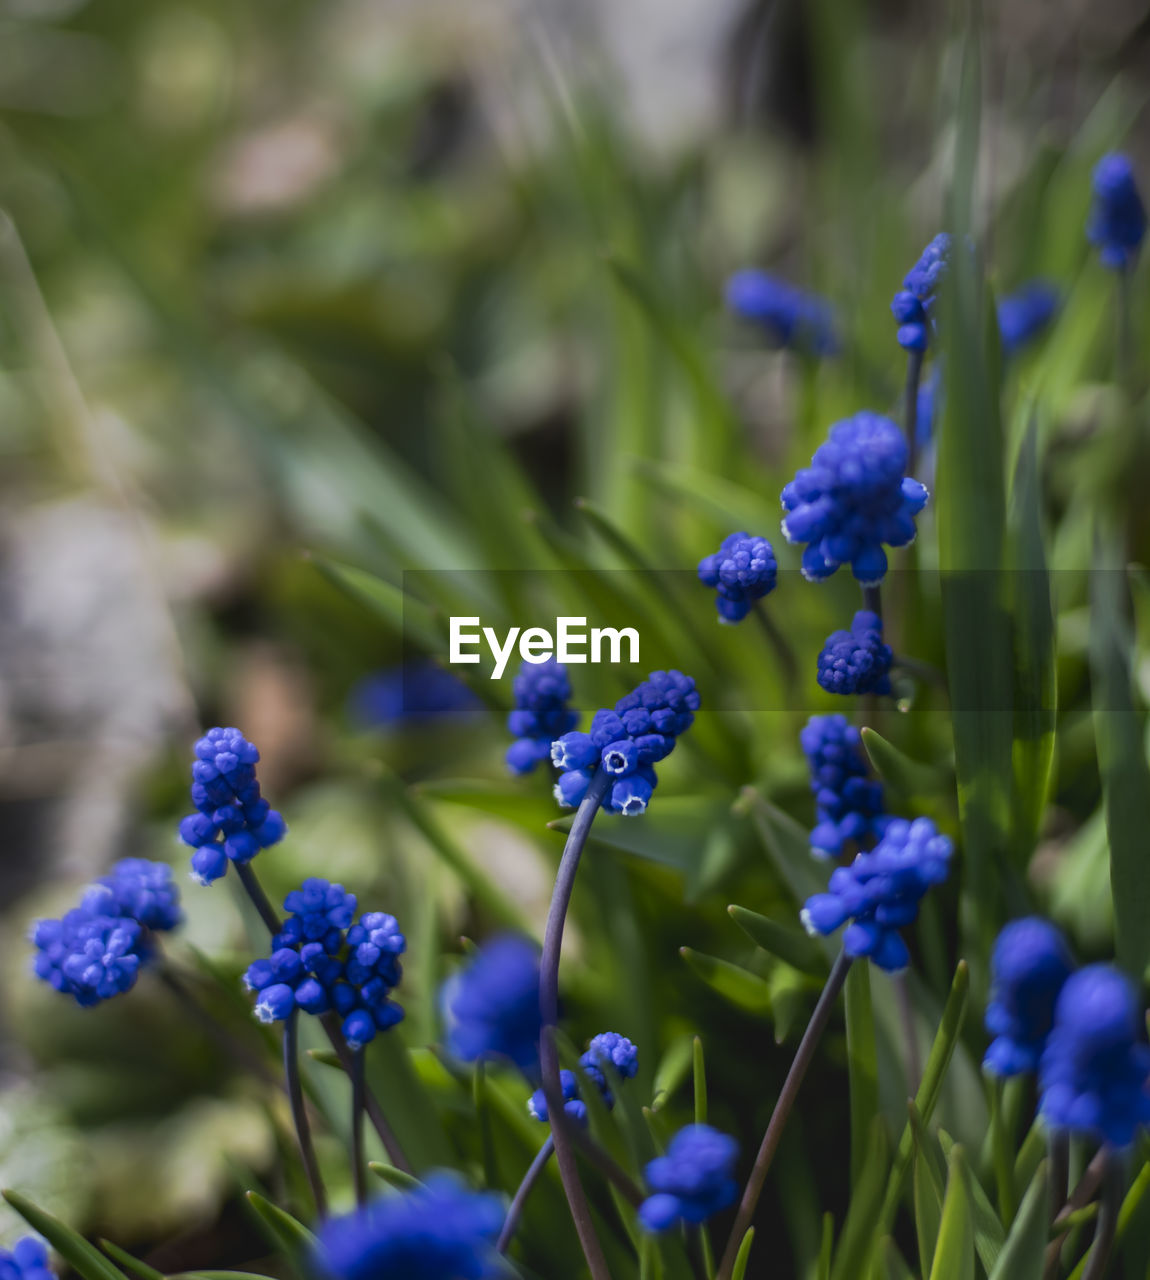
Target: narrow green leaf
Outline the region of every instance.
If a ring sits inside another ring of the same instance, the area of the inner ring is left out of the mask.
[[[694,1116],[696,1124],[705,1124],[707,1120],[708,1107],[706,1077],[703,1044],[701,1038],[696,1036],[693,1041],[693,1075],[694,1097]]]
[[[984,1188],[973,1172],[968,1169],[968,1189],[970,1196],[975,1248],[983,1268],[988,1272],[995,1266],[1005,1242],[1006,1234],[1001,1221]],[[939,1131],[939,1140],[943,1151],[949,1159],[957,1148],[952,1138],[944,1130]]]
[[[1131,681],[1133,644],[1125,566],[1118,534],[1099,536],[1091,582],[1091,695],[1099,768],[1102,779],[1110,854],[1110,874],[1118,962],[1138,983],[1142,981],[1150,960],[1150,860],[1146,855],[1146,834],[1150,827],[1150,770],[1145,753],[1143,721],[1135,702]]]
[[[114,1243],[105,1239],[99,1240],[100,1248],[139,1280],[165,1280],[164,1274],[131,1254]]]
[[[310,559],[320,573],[331,583],[359,601],[384,621],[397,638],[409,638],[430,654],[445,651],[445,637],[435,624],[431,611],[396,586],[366,570],[313,554]]]
[[[665,1099],[675,1094],[691,1069],[693,1057],[693,1036],[683,1035],[673,1040],[664,1053],[656,1068],[654,1076],[653,1091],[654,1104],[659,1107],[663,1106]]]
[[[827,967],[824,951],[801,929],[788,926],[741,906],[733,904],[728,906],[728,913],[735,922],[755,944],[800,972],[822,978],[826,977]]]
[[[989,1280],[1042,1280],[1045,1252],[1049,1235],[1050,1211],[1047,1167],[1044,1161],[1039,1166],[1034,1178],[1027,1190],[995,1266],[989,1273]]]
[[[1150,1190],[1150,1164],[1144,1164],[1122,1203],[1119,1213],[1115,1234],[1115,1248],[1121,1244]],[[1070,1276],[1070,1280],[1081,1280],[1091,1256],[1089,1250],[1079,1262]],[[1139,1216],[1138,1221],[1144,1220]]]
[[[870,1131],[878,1111],[878,1069],[873,1010],[871,996],[869,964],[852,964],[848,972],[844,992],[850,1108],[851,1158],[852,1186],[857,1186],[864,1170],[868,1155]]]
[[[871,764],[884,782],[908,799],[921,799],[936,801],[942,798],[949,799],[953,795],[954,779],[946,771],[914,761],[870,727],[862,727],[861,732],[862,741]]]
[[[255,1212],[290,1257],[301,1261],[309,1257],[316,1247],[316,1238],[308,1228],[287,1212],[255,1191],[248,1191],[245,1196]]]
[[[889,1166],[889,1145],[881,1119],[877,1116],[872,1125],[867,1157],[862,1174],[854,1188],[831,1274],[831,1280],[854,1280],[867,1275],[881,1238],[888,1233],[875,1231]]]
[[[128,1280],[123,1272],[82,1236],[17,1192],[5,1190],[3,1196],[10,1206],[67,1262],[86,1280]]]
[[[947,1189],[934,1259],[929,1280],[975,1280],[975,1258],[973,1224],[968,1181],[969,1175],[961,1147],[956,1147],[952,1153]]]
[[[697,951],[691,948],[683,947],[680,952],[688,967],[709,986],[726,1000],[752,1013],[766,1013],[770,1007],[770,987],[764,979],[735,964]]]
[[[893,1239],[888,1236],[882,1241],[882,1252],[885,1265],[886,1280],[914,1280],[914,1276]]]
[[[814,894],[825,891],[828,872],[817,864],[810,854],[809,833],[787,814],[767,800],[754,787],[744,787],[735,806],[735,812],[748,815],[774,868],[790,890],[799,905]]]
[[[1047,1149],[1047,1138],[1041,1122],[1036,1118],[1024,1140],[1015,1159],[1013,1173],[1015,1199],[1019,1200],[1025,1195],[1046,1155]]]
[[[746,1231],[737,1254],[732,1272],[732,1280],[744,1280],[748,1265],[755,1234],[755,1230],[752,1226]]]
[[[923,1275],[929,1275],[932,1268],[941,1225],[942,1199],[933,1181],[930,1163],[916,1143],[912,1174],[912,1187],[914,1211],[914,1222],[919,1254],[920,1269]]]
[[[834,1215],[828,1211],[823,1214],[821,1242],[817,1263],[816,1280],[830,1280],[832,1264],[834,1240]]]
[[[397,1190],[405,1192],[415,1190],[422,1186],[420,1180],[384,1162],[370,1161],[368,1165],[369,1170],[383,1181]]]

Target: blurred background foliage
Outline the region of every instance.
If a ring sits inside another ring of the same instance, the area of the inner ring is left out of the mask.
[[[644,637],[644,666],[677,665],[697,676],[707,709],[672,761],[648,818],[600,822],[580,882],[564,977],[571,1040],[612,1026],[639,1042],[644,1066],[636,1092],[669,1127],[688,1115],[691,1037],[707,1045],[712,1120],[753,1149],[820,981],[755,946],[726,913],[735,902],[789,924],[811,875],[802,829],[812,816],[797,728],[831,703],[814,685],[814,654],[856,606],[850,583],[808,588],[784,571],[776,612],[801,655],[803,685],[787,688],[751,626],[720,630],[692,566],[735,527],[777,536],[778,490],[838,418],[865,406],[895,412],[903,374],[888,300],[939,226],[959,144],[963,8],[885,0],[507,2],[5,0],[0,6],[0,595],[0,804],[3,809],[0,1178],[91,1233],[109,1234],[166,1270],[253,1262],[267,1250],[241,1207],[241,1185],[293,1196],[285,1108],[151,983],[98,1011],[80,1012],[26,978],[25,922],[60,908],[116,855],[185,858],[174,842],[195,726],[236,722],[261,748],[263,790],[288,818],[290,838],[257,864],[273,898],[313,873],[340,880],[400,917],[410,940],[402,1028],[370,1057],[418,1166],[449,1162],[513,1187],[539,1137],[522,1112],[524,1086],[500,1074],[485,1148],[470,1091],[436,1056],[436,989],[460,952],[458,940],[517,923],[539,935],[560,839],[546,779],[507,780],[499,713],[404,717],[379,675],[439,644],[446,615],[478,611],[494,624],[549,622],[556,611],[633,617]],[[1058,734],[1041,733],[1030,828],[1017,832],[984,924],[1034,902],[1068,926],[1083,959],[1114,951],[1107,834],[1090,691],[1088,570],[1099,508],[1128,514],[1133,560],[1146,558],[1144,382],[1115,391],[1112,282],[1088,253],[1083,233],[1092,163],[1119,142],[1150,172],[1143,106],[1150,33],[1139,5],[1011,0],[985,13],[971,219],[996,291],[1044,275],[1065,299],[1054,330],[1002,376],[1002,497],[1042,532],[1057,623]],[[760,1216],[778,1265],[803,1275],[818,1251],[823,1209],[841,1216],[848,1197],[845,1040],[837,1028],[812,1072]],[[724,277],[753,262],[830,296],[842,323],[843,353],[821,365],[766,348],[722,313]],[[951,723],[942,694],[922,687],[881,719],[892,808],[958,829]],[[235,1038],[269,1055],[235,981],[260,933],[223,885],[186,891],[189,924],[171,950]],[[918,658],[947,665],[931,509],[915,549],[891,578],[899,643]],[[986,978],[958,925],[958,880],[932,903],[914,944],[921,1037],[931,1036],[959,954]],[[980,1017],[970,1016],[938,1116],[976,1154],[986,1127]],[[526,1220],[524,1257],[543,1275],[570,1275],[575,1240],[552,1177]],[[907,1094],[889,985],[875,978],[880,1110],[899,1133]],[[576,702],[588,711],[619,694],[633,672],[576,669]],[[317,1062],[311,1083],[339,1133],[338,1079]],[[1024,488],[1014,462],[1033,423],[1036,458]],[[1130,669],[1136,702],[1150,683],[1142,647]],[[1144,574],[1133,574],[1135,622],[1150,608]],[[505,708],[509,689],[478,680],[476,694]],[[1135,287],[1137,333],[1145,335],[1145,288]]]

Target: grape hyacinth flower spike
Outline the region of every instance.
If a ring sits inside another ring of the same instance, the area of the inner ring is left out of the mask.
[[[1003,354],[1008,357],[1015,355],[1044,331],[1057,314],[1060,304],[1060,296],[1056,287],[1045,280],[1033,280],[999,301],[997,311],[999,330]]]
[[[800,734],[800,743],[808,761],[811,790],[815,798],[816,822],[810,836],[811,853],[823,859],[839,858],[851,844],[866,846],[880,839],[890,819],[885,812],[882,784],[870,776],[859,730],[840,714],[812,716]]]
[[[487,943],[442,987],[440,1003],[446,1026],[446,1045],[451,1055],[464,1062],[498,1059],[508,1060],[532,1080],[537,1076],[540,1028],[540,964],[538,948],[526,938],[506,934]]]
[[[1147,216],[1137,185],[1131,160],[1123,154],[1113,153],[1101,158],[1093,172],[1093,200],[1087,224],[1087,238],[1099,251],[1100,260],[1106,268],[1126,273],[1135,265],[1146,230]]]
[[[1005,1077],[1036,1072],[1053,1023],[1055,1004],[1062,989],[1075,967],[1063,934],[1051,923],[1039,917],[1028,917],[1007,923],[998,936],[991,956],[991,994],[985,1017],[986,1030],[994,1037],[983,1060],[983,1068],[995,1076]]]
[[[726,289],[726,299],[729,309],[740,318],[759,327],[774,347],[790,348],[820,357],[836,354],[839,348],[832,309],[827,301],[799,289],[778,277],[757,269],[743,269],[730,276]]]
[[[844,953],[853,959],[868,957],[880,968],[892,973],[901,972],[909,964],[909,953],[899,931],[915,921],[921,900],[932,886],[946,881],[953,847],[949,838],[939,833],[931,820],[921,817],[914,820],[890,819],[876,848],[858,853],[850,865],[834,869],[826,892],[808,897],[800,916],[809,934],[828,935],[847,925],[843,940]]]
[[[864,586],[877,586],[887,571],[887,557],[882,546],[903,547],[913,540],[916,530],[914,518],[927,503],[926,487],[908,475],[908,443],[894,423],[877,413],[863,411],[832,426],[827,439],[813,455],[811,466],[800,470],[780,494],[785,514],[781,527],[789,543],[805,545],[801,565],[803,576],[811,581],[826,581],[842,564],[849,564],[854,577]]]
[[[33,966],[36,976],[86,1008],[133,989],[141,970],[155,959],[154,934],[173,930],[182,920],[178,889],[168,865],[134,857],[118,861],[110,872],[83,894],[80,904],[58,919],[43,919],[34,924],[30,937],[37,951]]]
[[[777,564],[771,544],[764,538],[737,531],[724,539],[718,551],[702,559],[698,566],[698,578],[705,585],[716,590],[715,604],[721,621],[735,623],[746,617],[755,602],[764,598],[775,588],[777,580]]]
[[[897,339],[908,355],[904,399],[904,427],[908,448],[907,473],[915,474],[919,446],[918,419],[918,395],[924,357],[935,331],[935,309],[940,285],[949,268],[951,237],[943,232],[931,241],[904,280],[902,289],[896,293],[891,304],[891,310],[898,324]]]
[[[705,1124],[693,1124],[683,1128],[671,1139],[665,1154],[646,1164],[645,1178],[653,1194],[639,1208],[639,1221],[648,1232],[662,1233],[680,1221],[695,1227],[733,1203],[738,1192],[733,1173],[738,1147],[734,1139]]]
[[[315,1260],[316,1274],[326,1280],[377,1280],[385,1275],[400,1280],[491,1280],[510,1275],[493,1245],[503,1220],[503,1206],[497,1194],[472,1192],[452,1173],[436,1171],[410,1191],[378,1198],[347,1216],[330,1219],[319,1228]]]
[[[827,692],[844,695],[861,694],[889,695],[891,691],[890,673],[893,657],[891,647],[883,642],[882,618],[871,610],[863,610],[855,613],[849,630],[839,630],[829,636],[818,658],[817,683]]]
[[[14,1243],[10,1250],[0,1247],[0,1280],[56,1280],[56,1276],[50,1267],[47,1247],[42,1240],[34,1236],[25,1236]]]
[[[180,838],[195,850],[191,860],[191,876],[203,886],[222,878],[231,862],[241,871],[263,849],[278,843],[287,831],[283,819],[261,796],[254,765],[259,761],[259,750],[236,728],[212,728],[195,744],[191,796],[195,811],[180,822]]]
[[[530,773],[541,763],[549,758],[552,742],[575,727],[579,716],[566,705],[573,694],[565,667],[553,659],[540,663],[524,663],[512,684],[516,707],[509,714],[507,724],[509,730],[516,740],[506,753],[506,763],[512,772],[520,775]]]

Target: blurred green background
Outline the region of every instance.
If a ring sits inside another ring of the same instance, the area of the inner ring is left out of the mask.
[[[780,616],[805,664],[802,690],[785,689],[751,626],[721,631],[691,568],[736,527],[777,537],[778,490],[837,419],[862,407],[895,412],[904,371],[888,300],[943,217],[957,145],[964,6],[842,0],[551,2],[5,0],[0,9],[0,819],[1,823],[0,1182],[171,1270],[249,1263],[268,1252],[241,1206],[242,1185],[294,1196],[284,1109],[145,979],[129,1000],[82,1012],[26,977],[26,922],[64,909],[81,884],[127,853],[185,861],[174,836],[196,726],[233,722],[261,746],[263,791],[288,819],[290,837],[256,864],[273,897],[318,872],[399,916],[409,937],[403,1044],[379,1049],[381,1094],[404,1082],[436,1101],[420,1160],[483,1169],[468,1092],[435,1058],[437,987],[469,937],[519,922],[538,936],[560,843],[547,779],[507,780],[498,712],[371,724],[363,681],[435,644],[451,611],[518,621],[526,579],[464,571],[552,569],[553,601],[591,615],[632,609],[650,640],[643,668],[672,663],[694,673],[709,707],[666,770],[652,814],[633,826],[605,820],[582,877],[564,979],[572,1039],[615,1027],[641,1044],[643,1101],[658,1093],[668,1125],[688,1115],[690,1037],[709,1046],[712,1119],[753,1147],[819,983],[753,946],[726,915],[728,902],[793,919],[779,845],[811,817],[797,727],[831,705],[814,684],[814,654],[855,605],[850,583],[808,588],[787,573]],[[1065,297],[1052,334],[1005,373],[1001,399],[1009,464],[1033,421],[1057,617],[1059,714],[1050,800],[1016,846],[1002,906],[1037,901],[1069,927],[1083,956],[1112,954],[1113,923],[1087,667],[1087,570],[1098,507],[1137,508],[1145,385],[1127,444],[1114,442],[1112,286],[1082,236],[1093,162],[1119,143],[1150,173],[1144,104],[1150,33],[1140,5],[1010,0],[984,13],[972,219],[996,290],[1047,276]],[[802,1275],[818,1247],[821,1209],[841,1214],[848,1190],[844,1044],[836,1030],[811,1077],[761,1214],[782,1266]],[[767,347],[722,312],[725,276],[754,262],[830,297],[842,321],[844,353],[819,365]],[[233,1034],[264,1050],[235,980],[258,939],[228,884],[185,891],[189,923],[172,950]],[[941,695],[923,690],[877,727],[932,776],[905,775],[891,802],[957,830],[950,727]],[[956,884],[947,887],[915,946],[925,1038],[961,949]],[[525,1255],[542,1275],[569,1275],[575,1243],[553,1180],[526,1226]],[[937,580],[906,575],[897,627],[909,652],[945,666]],[[945,1124],[976,1145],[986,1125],[975,1016],[943,1103]],[[508,1077],[493,1181],[514,1187],[536,1135],[518,1111],[526,1089]],[[905,1098],[890,991],[876,979],[882,1108],[900,1126]],[[576,672],[576,704],[588,711],[620,693],[618,673]],[[931,512],[908,567],[938,564]],[[1132,518],[1134,560],[1145,558],[1145,521]],[[1133,686],[1150,685],[1144,650]]]

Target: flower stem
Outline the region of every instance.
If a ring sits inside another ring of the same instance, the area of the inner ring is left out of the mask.
[[[517,1228],[527,1200],[539,1179],[542,1175],[554,1149],[553,1138],[548,1135],[526,1172],[511,1202],[502,1228],[496,1243],[496,1248],[499,1253],[506,1253]]]
[[[298,1010],[293,1010],[284,1024],[283,1039],[283,1053],[285,1078],[292,1116],[303,1164],[318,1216],[322,1217],[326,1212],[326,1194],[313,1144],[303,1091],[298,1056]]]
[[[752,1222],[757,1203],[805,1074],[811,1062],[852,963],[852,957],[840,950],[807,1026],[777,1100],[739,1206],[718,1273],[719,1280],[730,1280],[741,1242]]]
[[[915,473],[918,459],[917,420],[917,402],[923,362],[923,352],[911,350],[908,354],[907,373],[904,396],[904,423],[908,448],[907,475],[913,477]]]
[[[260,884],[250,863],[234,863],[237,874],[244,889],[257,911],[270,934],[274,935],[280,932],[281,924],[278,914]]]
[[[366,1204],[367,1194],[366,1168],[364,1156],[364,1138],[363,1123],[365,1107],[365,1050],[361,1048],[352,1052],[351,1081],[352,1087],[351,1142],[352,1173],[357,1205]]]
[[[561,858],[546,922],[540,972],[540,1007],[542,1026],[540,1042],[540,1061],[543,1089],[551,1119],[555,1152],[567,1200],[586,1260],[594,1280],[610,1280],[610,1273],[594,1227],[589,1204],[581,1184],[574,1154],[570,1120],[565,1111],[560,1083],[558,1051],[554,1033],[559,1011],[558,979],[564,927],[580,859],[592,822],[613,779],[604,769],[598,768],[593,776],[587,793],[576,812]]]
[[[1104,1154],[1103,1182],[1097,1224],[1088,1262],[1081,1280],[1101,1280],[1106,1272],[1114,1242],[1122,1199],[1122,1178],[1121,1163],[1111,1148],[1103,1148]]]
[[[799,677],[799,669],[795,652],[761,600],[756,600],[753,605],[754,612],[769,644],[773,649],[778,660],[785,688],[790,692],[796,689]]]

